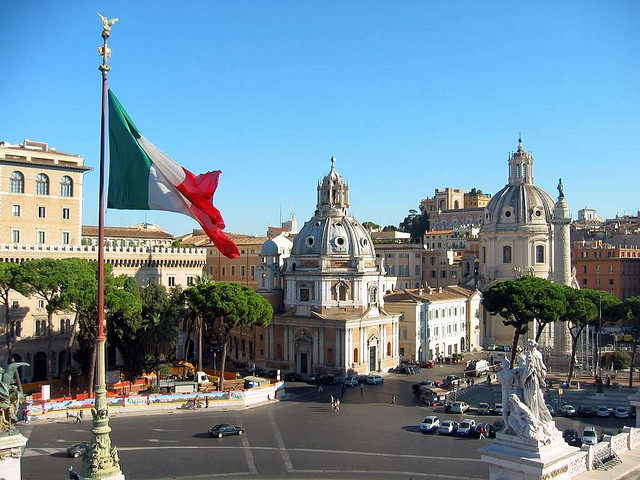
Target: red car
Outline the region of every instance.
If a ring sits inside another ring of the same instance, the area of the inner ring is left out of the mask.
[[[432,368],[436,365],[435,364],[432,360],[426,360],[428,361],[421,362],[419,365],[420,368]]]

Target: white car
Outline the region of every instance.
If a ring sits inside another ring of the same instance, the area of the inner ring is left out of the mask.
[[[489,404],[484,402],[480,402],[478,405],[477,410],[477,414],[480,415],[489,415],[490,413],[490,408]]]
[[[570,417],[576,416],[577,414],[576,409],[572,405],[566,404],[561,407],[560,412],[563,416]]]
[[[451,411],[453,413],[457,413],[461,414],[466,412],[469,408],[469,406],[466,402],[458,401],[460,402],[455,402],[452,404]]]
[[[598,438],[596,428],[593,426],[588,426],[584,428],[581,438],[583,445],[596,445],[598,442]]]
[[[596,412],[596,416],[598,417],[605,418],[609,418],[610,416],[610,412],[608,406],[604,405],[601,405],[597,407]]]
[[[357,376],[347,376],[344,381],[344,385],[348,387],[353,387],[358,386],[359,383],[358,380]]]
[[[626,406],[616,406],[614,410],[614,417],[616,418],[625,419],[629,417],[629,412]]]
[[[457,436],[471,436],[473,433],[476,426],[475,420],[471,419],[464,419],[459,425],[457,431]]]
[[[500,403],[496,403],[493,410],[495,415],[502,415],[503,413],[503,405]]]
[[[366,378],[366,383],[369,384],[382,384],[383,382],[383,378],[379,375],[368,375]]]
[[[444,420],[440,425],[438,429],[438,433],[441,435],[451,435],[456,433],[458,427],[458,423],[454,421],[450,420]]]
[[[424,434],[428,433],[432,433],[438,430],[440,423],[438,416],[426,416],[420,426],[420,431]]]

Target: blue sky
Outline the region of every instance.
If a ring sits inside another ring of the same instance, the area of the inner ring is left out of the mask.
[[[25,138],[47,142],[60,150],[82,155],[94,170],[85,176],[84,224],[97,224],[97,200],[101,80],[97,47],[101,42],[101,24],[96,12],[121,19],[112,29],[109,85],[147,138],[193,173],[219,169],[223,171],[215,202],[227,222],[227,231],[264,235],[268,226],[287,219],[292,206],[301,224],[314,214],[317,181],[329,171],[332,148],[337,158],[337,170],[351,183],[351,213],[360,220],[395,225],[436,188],[453,187],[496,193],[507,181],[507,155],[517,147],[518,131],[535,159],[535,182],[555,197],[560,176],[575,219],[579,207],[593,207],[606,217],[638,210],[640,131],[640,3],[636,1],[492,2],[462,1],[186,2],[184,8],[170,1],[27,1],[2,3],[0,38],[0,139],[17,144]],[[109,226],[126,226],[143,221],[157,223],[176,236],[198,226],[190,218],[165,212],[109,210],[106,219]]]

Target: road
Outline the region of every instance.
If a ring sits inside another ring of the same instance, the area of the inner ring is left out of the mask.
[[[461,416],[421,405],[411,393],[411,384],[422,379],[440,379],[448,373],[459,373],[463,366],[453,365],[424,371],[412,376],[389,374],[382,385],[367,385],[362,393],[358,387],[350,388],[342,396],[339,387],[326,387],[322,393],[315,387],[300,383],[289,386],[284,400],[263,406],[236,411],[200,410],[135,416],[115,416],[111,418],[112,438],[119,451],[122,469],[127,479],[144,479],[263,478],[361,478],[408,479],[429,478],[472,479],[488,478],[488,469],[481,461],[477,449],[491,441],[419,434],[419,423],[425,415],[436,413],[441,419],[461,420]],[[23,461],[23,477],[31,479],[61,478],[71,465],[81,471],[81,459],[66,458],[65,448],[72,443],[89,440],[91,423],[86,418],[82,425],[63,420],[36,425],[32,422],[24,427],[29,438]],[[247,433],[240,437],[210,438],[206,432],[208,427],[219,422],[243,424]],[[572,425],[581,430],[583,424],[578,420],[558,419],[558,427],[562,429]],[[330,395],[341,398],[341,410],[336,414],[330,407]],[[610,428],[617,428],[623,421],[611,419],[596,419]],[[396,407],[390,404],[393,393],[399,398]],[[491,421],[498,417],[479,417]]]

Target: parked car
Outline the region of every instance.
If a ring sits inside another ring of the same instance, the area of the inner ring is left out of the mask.
[[[546,406],[548,410],[552,417],[556,415],[555,408],[550,404],[546,404]]]
[[[333,375],[322,375],[316,378],[316,383],[324,385],[334,385],[339,383],[338,379]]]
[[[309,383],[316,383],[318,376],[316,373],[311,373],[306,376],[306,381]]]
[[[490,413],[490,408],[489,404],[484,402],[480,402],[478,405],[477,410],[477,414],[480,415],[489,415]]]
[[[494,351],[498,350],[498,346],[495,344],[491,344],[487,346],[486,350],[493,351]]]
[[[215,425],[208,430],[209,435],[212,437],[222,438],[223,436],[234,435],[244,435],[244,427],[238,425],[234,425],[223,423]]]
[[[499,432],[504,430],[505,426],[503,420],[497,420],[493,422],[492,427],[494,430],[494,432]]]
[[[366,378],[366,383],[369,384],[382,384],[384,380],[380,375],[368,375]]]
[[[466,419],[460,422],[456,433],[459,436],[472,436],[475,430],[476,424],[475,420],[471,419]]]
[[[623,406],[616,406],[614,410],[614,417],[622,419],[629,418],[629,411],[627,407]]]
[[[566,404],[561,407],[560,411],[561,415],[565,416],[566,417],[573,417],[577,415],[576,409],[571,405],[570,404]]]
[[[604,405],[599,405],[596,410],[596,416],[602,418],[609,418],[610,416],[610,411],[608,406]]]
[[[462,381],[461,378],[455,375],[447,375],[443,380],[440,385],[445,388],[449,388],[456,387],[460,385]]]
[[[438,430],[440,423],[438,416],[426,416],[420,426],[420,431],[424,434],[428,433],[432,433]]]
[[[595,411],[593,407],[589,406],[580,406],[578,410],[578,414],[580,417],[587,418],[595,417]]]
[[[67,453],[69,457],[77,458],[82,457],[86,454],[90,447],[90,443],[76,443],[67,448]]]
[[[484,436],[487,438],[495,438],[496,434],[496,432],[492,425],[488,423],[478,423],[475,428],[473,436],[476,438],[480,438],[480,429],[482,428],[484,431]]]
[[[578,434],[577,430],[570,428],[563,430],[563,437],[564,441],[570,445],[575,446],[581,446],[581,441],[578,435]]]
[[[496,403],[494,407],[493,411],[495,415],[502,415],[503,413],[503,405],[500,403]]]
[[[284,381],[295,382],[303,381],[302,380],[302,375],[296,372],[286,372],[284,375]]]
[[[344,380],[343,384],[347,387],[353,387],[358,386],[359,382],[357,376],[351,375],[352,376],[347,376]]]
[[[436,365],[435,364],[433,360],[426,360],[428,361],[424,361],[419,364],[419,367],[424,368],[432,368]]]
[[[454,421],[450,420],[444,420],[440,425],[438,429],[439,436],[440,435],[452,435],[456,433],[458,427],[458,423]]]
[[[584,445],[596,445],[598,442],[598,437],[596,429],[594,426],[588,426],[584,428],[582,435],[581,440]]]
[[[466,402],[460,401],[452,403],[451,412],[454,413],[464,414],[469,408],[469,406]]]

